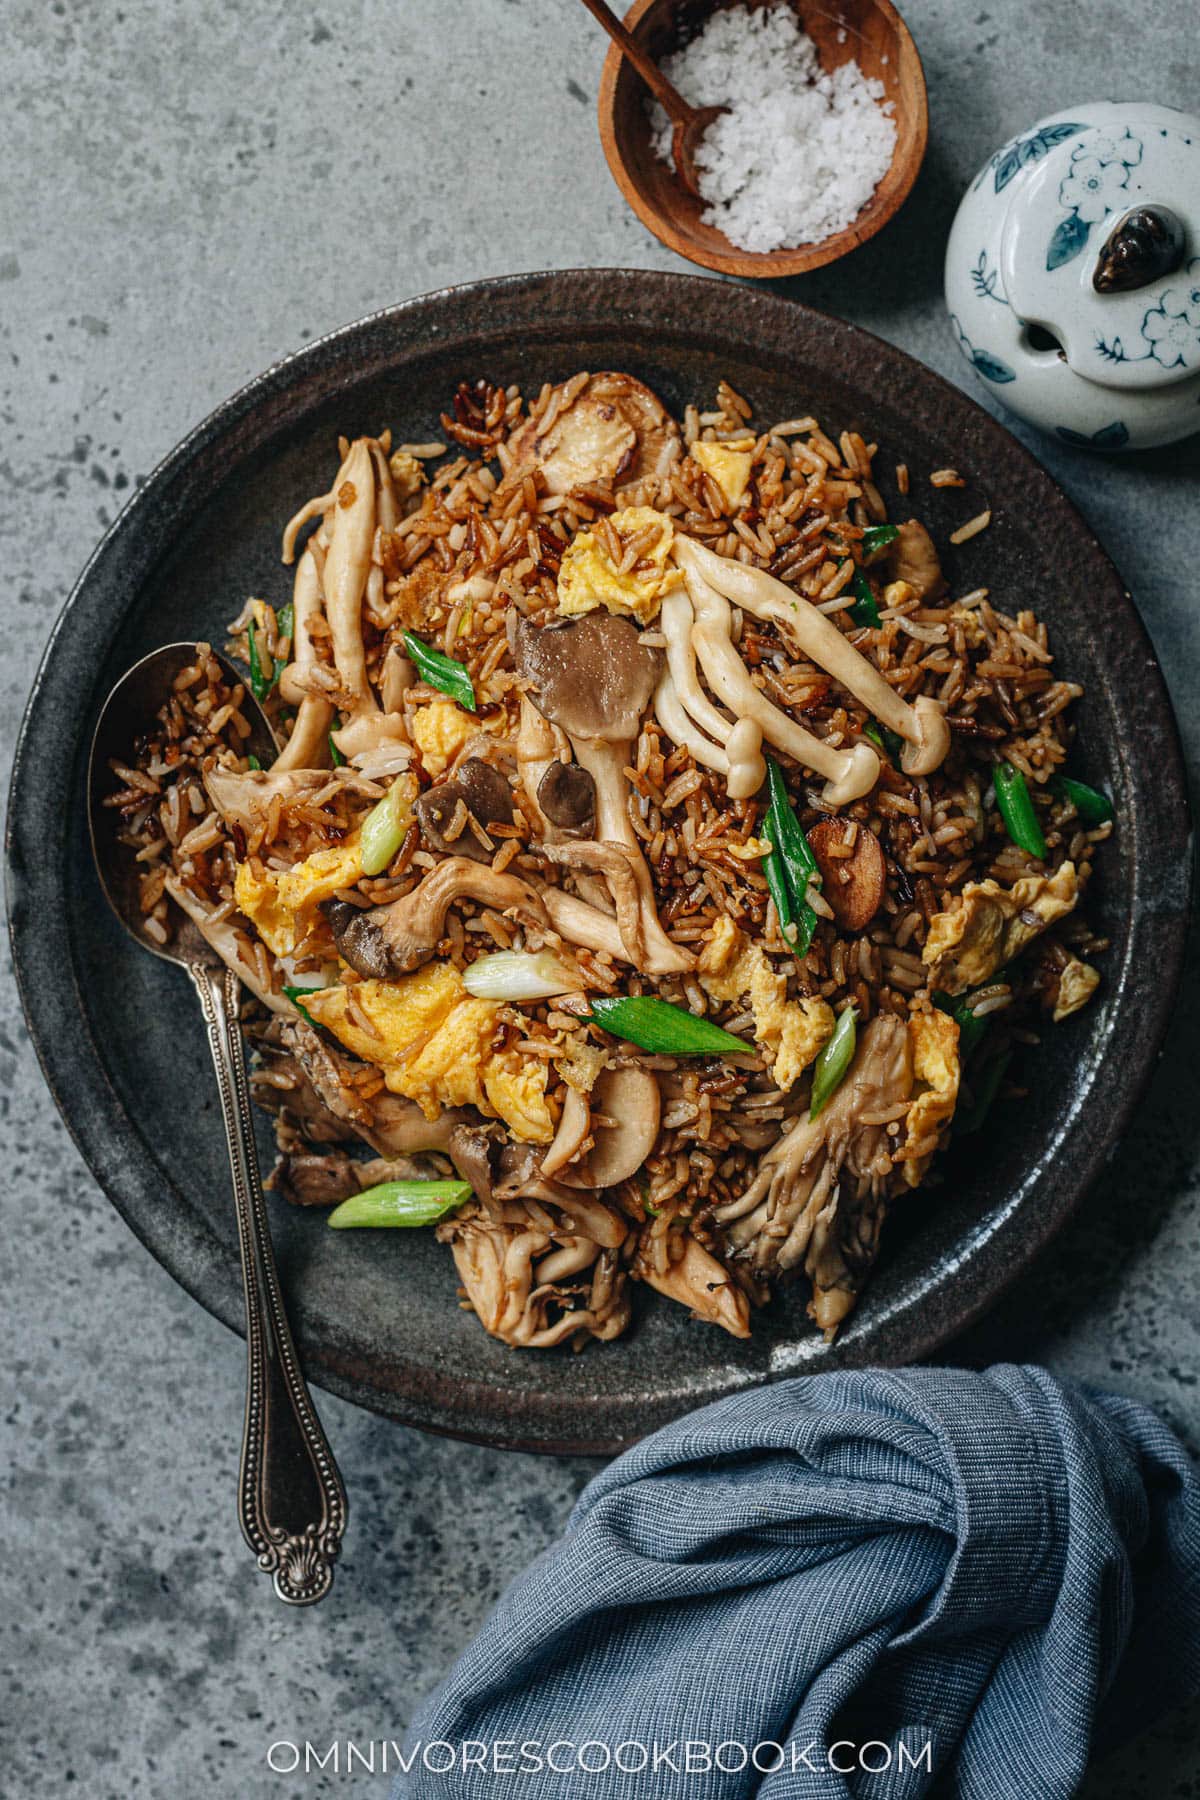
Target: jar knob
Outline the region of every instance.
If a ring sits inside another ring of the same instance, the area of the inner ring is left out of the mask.
[[[1126,214],[1117,224],[1102,247],[1093,275],[1093,288],[1100,293],[1136,291],[1176,271],[1184,260],[1185,234],[1179,219],[1166,207],[1142,206]]]

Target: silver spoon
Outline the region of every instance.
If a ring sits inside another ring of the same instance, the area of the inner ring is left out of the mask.
[[[237,1510],[243,1535],[281,1600],[294,1605],[312,1604],[329,1592],[349,1507],[342,1480],[301,1373],[280,1290],[256,1154],[238,1012],[240,984],[189,919],[183,919],[169,945],[158,944],[148,932],[138,902],[137,867],[128,848],[117,843],[118,817],[101,803],[113,784],[108,759],[128,760],[136,737],[149,729],[182,669],[195,662],[195,644],[172,644],[155,651],[131,668],[111,691],[101,711],[92,742],[88,776],[89,828],[98,877],[107,899],[126,930],[142,946],[186,971],[195,986],[206,1022],[229,1151],[245,1293],[248,1373]],[[266,717],[248,689],[240,710],[253,727],[247,747],[267,765],[276,747]],[[230,683],[243,679],[215,649],[213,653]]]

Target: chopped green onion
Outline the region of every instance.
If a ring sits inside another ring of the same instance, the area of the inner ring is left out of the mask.
[[[772,848],[764,862],[764,871],[780,920],[781,934],[797,956],[804,957],[810,945],[817,921],[817,914],[806,899],[809,886],[821,887],[821,879],[817,863],[802,827],[790,803],[782,770],[773,758],[766,758],[769,798],[765,826]]]
[[[856,1014],[853,1006],[849,1006],[840,1014],[833,1032],[814,1064],[809,1113],[810,1122],[818,1117],[845,1076],[853,1060],[856,1046]]]
[[[868,527],[864,530],[861,542],[861,549],[864,557],[871,557],[880,549],[892,543],[898,536],[898,527],[893,524],[883,524]]]
[[[463,973],[463,982],[469,993],[480,998],[511,1002],[530,1001],[561,995],[579,989],[580,981],[552,951],[544,950],[539,952],[501,951],[480,956]]]
[[[969,1003],[971,995],[953,997],[941,991],[935,991],[932,995],[934,1005],[958,1022],[960,1034],[959,1043],[964,1056],[970,1055],[986,1035],[988,1028],[988,1016],[979,1017],[972,1009]]]
[[[878,722],[872,721],[863,728],[863,735],[868,738],[894,762],[898,762],[903,746],[904,741],[899,734]]]
[[[250,770],[254,772],[261,772],[263,767],[259,758],[251,752],[248,756],[248,765]]]
[[[1046,843],[1034,810],[1028,787],[1023,775],[1006,762],[997,766],[993,773],[994,788],[998,807],[1009,836],[1012,842],[1036,858],[1044,860],[1047,853]]]
[[[315,1026],[315,1022],[302,1002],[300,996],[323,991],[319,986],[302,987],[284,985],[282,991],[307,1021],[311,1025]]]
[[[470,712],[478,710],[471,678],[465,666],[433,648],[409,631],[404,631],[403,636],[404,645],[422,680],[456,700]]]
[[[344,765],[347,760],[335,743],[333,733],[331,732],[328,741],[334,767],[339,767]]]
[[[294,602],[288,601],[276,613],[276,635],[278,641],[287,638],[290,642],[294,635]]]
[[[648,996],[618,997],[599,997],[591,1001],[591,1011],[585,1015],[587,1021],[652,1053],[672,1055],[756,1055],[755,1046],[676,1005]]]
[[[360,840],[362,871],[365,876],[375,876],[385,871],[401,848],[411,817],[408,782],[396,779],[384,797],[375,805],[363,821]]]
[[[468,1182],[448,1180],[400,1180],[384,1182],[345,1199],[329,1214],[328,1223],[334,1229],[361,1227],[419,1227],[434,1223],[470,1198],[473,1190]]]
[[[953,1123],[954,1135],[959,1136],[972,1134],[982,1127],[995,1101],[1012,1056],[1012,1050],[1004,1050],[988,1062],[976,1079],[971,1106],[956,1112]]]
[[[875,596],[865,575],[861,569],[856,569],[852,584],[856,599],[855,603],[849,610],[850,619],[857,626],[879,629],[881,625],[881,618]]]
[[[1111,800],[1104,794],[1079,781],[1059,774],[1051,780],[1050,786],[1058,795],[1073,804],[1081,819],[1090,824],[1100,824],[1110,822],[1115,815]]]
[[[247,629],[248,659],[250,674],[250,686],[255,698],[261,703],[265,700],[273,684],[275,672],[273,659],[267,654],[265,668],[260,657],[255,624],[252,619]]]

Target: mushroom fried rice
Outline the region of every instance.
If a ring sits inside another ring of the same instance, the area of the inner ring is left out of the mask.
[[[249,600],[229,629],[247,682],[230,687],[203,643],[169,705],[112,773],[124,840],[141,866],[141,904],[151,933],[166,941],[179,905],[246,982],[256,1098],[275,1115],[280,1157],[270,1183],[297,1205],[337,1205],[333,1225],[432,1224],[455,1258],[462,1302],[508,1344],[538,1347],[620,1335],[637,1280],[738,1337],[783,1280],[803,1280],[816,1327],[835,1334],[870,1274],[887,1208],[924,1182],[951,1132],[972,1132],[1010,1088],[1012,1054],[1087,1002],[1099,982],[1080,902],[1113,816],[1108,800],[1067,773],[1075,685],[1057,675],[1045,627],[1031,610],[1000,612],[985,589],[955,596],[918,518],[890,520],[872,473],[875,445],[801,417],[759,428],[742,398],[722,383],[713,409],[676,419],[632,376],[582,373],[526,402],[516,388],[462,384],[441,420],[447,444],[396,445],[389,434],[341,442],[329,489],[301,507],[282,534],[291,601]],[[262,700],[282,747],[270,769],[246,755],[245,688]]]

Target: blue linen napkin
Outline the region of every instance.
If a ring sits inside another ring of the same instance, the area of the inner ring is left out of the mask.
[[[998,1366],[983,1374],[934,1368],[836,1373],[759,1388],[712,1405],[663,1429],[616,1460],[583,1491],[562,1538],[516,1582],[411,1727],[393,1800],[455,1800],[515,1792],[531,1800],[763,1796],[770,1800],[905,1800],[934,1791],[976,1800],[1056,1800],[1074,1793],[1091,1750],[1108,1748],[1200,1689],[1200,1486],[1177,1439],[1147,1408],[1117,1396],[1068,1386],[1037,1367]]]

